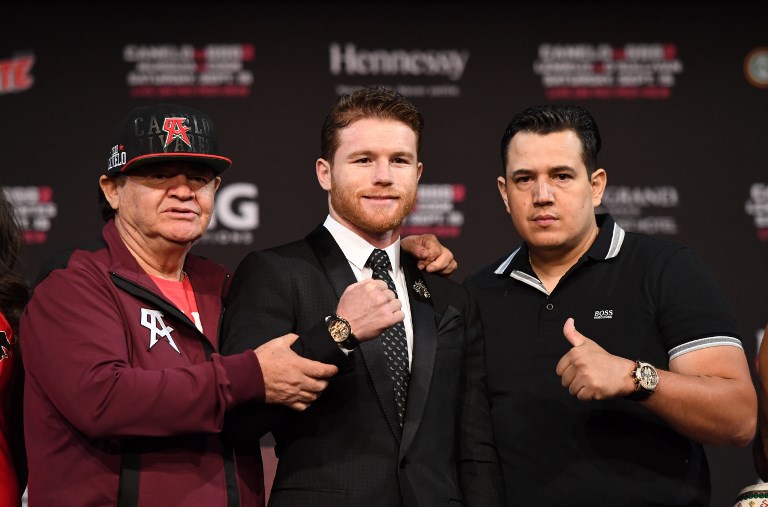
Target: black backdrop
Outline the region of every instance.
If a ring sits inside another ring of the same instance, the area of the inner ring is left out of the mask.
[[[609,190],[603,204],[628,229],[678,240],[696,249],[726,292],[740,321],[745,348],[752,361],[768,315],[759,288],[768,282],[765,264],[768,235],[768,2],[538,2],[480,3],[290,3],[259,6],[246,2],[170,2],[67,4],[30,3],[0,9],[0,181],[17,205],[26,228],[25,270],[31,280],[54,251],[93,241],[102,226],[96,204],[97,176],[106,163],[113,126],[133,107],[165,100],[204,109],[217,121],[223,151],[235,159],[217,198],[216,223],[194,250],[234,268],[247,251],[302,237],[324,218],[328,207],[314,176],[321,122],[338,93],[371,83],[395,87],[411,98],[426,116],[426,127],[421,158],[425,166],[417,209],[408,225],[408,232],[435,232],[459,259],[458,280],[515,247],[518,241],[496,190],[501,132],[513,114],[527,106],[547,102],[573,102],[589,108],[600,125],[604,147],[598,162],[609,172]],[[756,481],[749,449],[707,448],[713,475],[713,505],[729,505],[740,488]]]

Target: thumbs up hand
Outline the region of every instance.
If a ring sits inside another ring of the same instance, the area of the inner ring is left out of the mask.
[[[568,389],[570,393],[582,401],[597,400],[603,400],[627,395],[634,391],[634,383],[629,375],[635,366],[634,361],[616,356],[609,353],[599,345],[579,332],[575,327],[574,319],[569,317],[564,324],[563,331],[565,338],[572,346],[571,350],[564,355],[557,364],[556,372],[561,378],[561,384]]]

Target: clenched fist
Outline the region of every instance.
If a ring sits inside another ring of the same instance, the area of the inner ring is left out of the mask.
[[[352,332],[359,341],[366,341],[377,337],[386,329],[398,322],[403,321],[405,317],[400,300],[396,297],[395,293],[388,289],[387,285],[384,281],[371,279],[367,279],[348,286],[342,295],[335,313],[349,322]]]

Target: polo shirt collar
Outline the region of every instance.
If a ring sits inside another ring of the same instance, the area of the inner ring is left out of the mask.
[[[590,258],[598,261],[607,260],[617,256],[622,246],[625,235],[625,231],[617,224],[610,214],[607,213],[603,214],[596,214],[596,220],[597,224],[600,229],[598,235],[593,243],[587,251],[585,255]]]

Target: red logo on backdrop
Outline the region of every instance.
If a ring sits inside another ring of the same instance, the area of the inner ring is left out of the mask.
[[[0,60],[0,95],[8,93],[20,92],[31,88],[34,80],[30,74],[31,69],[35,61],[34,55],[25,55],[7,60]]]
[[[457,206],[466,200],[466,188],[464,184],[419,184],[416,204],[412,212],[406,219],[401,230],[401,235],[420,234],[433,234],[442,238],[456,238],[460,236],[464,222],[464,212]]]
[[[534,61],[533,70],[540,77],[548,100],[618,99],[625,100],[650,99],[670,99],[677,76],[683,72],[683,63],[678,57],[678,49],[675,43],[652,42],[648,43],[633,43],[616,46],[605,44],[579,43],[568,44],[544,43],[539,46],[538,58]]]
[[[48,203],[52,201],[52,197],[53,193],[52,188],[47,186],[41,186],[38,190],[38,197],[40,203]]]
[[[195,46],[188,44],[163,44],[141,45],[131,44],[124,47],[122,60],[135,66],[127,73],[126,80],[131,97],[153,97],[194,96],[235,98],[249,96],[254,79],[252,71],[246,67],[255,59],[255,47],[250,43],[240,44],[211,43],[204,46]]]
[[[166,148],[174,139],[181,139],[187,146],[192,147],[186,132],[192,129],[183,125],[187,118],[173,117],[171,118],[165,118],[163,127],[163,131],[168,133],[165,143]]]

